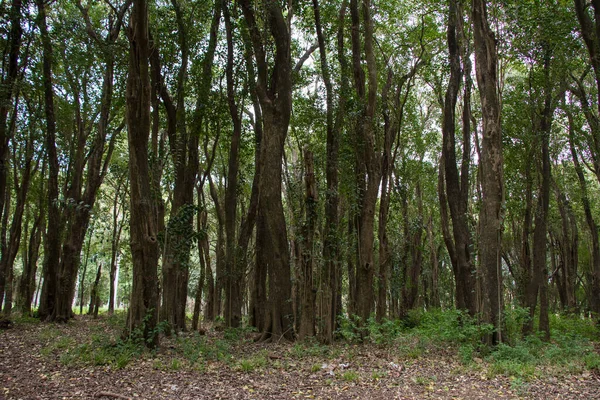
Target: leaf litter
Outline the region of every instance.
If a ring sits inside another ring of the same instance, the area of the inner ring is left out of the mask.
[[[600,374],[596,371],[564,371],[559,374],[537,374],[527,379],[511,376],[490,374],[486,360],[477,359],[473,366],[462,365],[456,353],[448,349],[431,349],[417,356],[407,357],[393,345],[361,345],[339,344],[324,346],[313,343],[254,343],[249,337],[226,341],[221,330],[208,329],[206,337],[187,332],[176,338],[163,338],[160,349],[156,352],[128,353],[125,359],[103,359],[97,354],[91,355],[95,341],[103,341],[108,348],[118,346],[119,327],[108,325],[104,318],[92,319],[79,317],[67,324],[55,325],[16,322],[12,329],[0,331],[0,399],[180,399],[492,399],[600,399]]]

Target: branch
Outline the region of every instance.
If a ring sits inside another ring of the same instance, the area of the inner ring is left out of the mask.
[[[300,58],[294,67],[293,72],[295,74],[299,73],[299,72],[302,67],[304,63],[316,49],[320,48],[319,47],[318,43],[314,43],[316,44],[311,45]]]

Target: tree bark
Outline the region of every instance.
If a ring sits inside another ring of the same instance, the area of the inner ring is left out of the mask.
[[[356,314],[359,318],[359,326],[365,326],[373,308],[374,298],[373,284],[375,267],[374,262],[374,218],[381,177],[381,157],[377,149],[377,143],[375,139],[375,112],[377,104],[377,68],[373,46],[373,22],[371,16],[371,0],[362,0],[362,11],[364,35],[364,51],[367,68],[367,83],[362,66],[362,57],[360,35],[360,17],[358,7],[358,0],[351,0],[350,5],[352,21],[352,52],[355,87],[363,107],[357,122],[357,139],[359,143],[359,149],[357,155],[357,174],[359,199],[358,233],[358,261],[356,269]]]
[[[189,48],[187,27],[184,20],[186,11],[182,2],[171,0],[175,12],[181,63],[177,75],[176,96],[175,105],[171,99],[163,81],[160,93],[169,115],[169,143],[175,169],[175,176],[170,217],[167,231],[162,270],[163,280],[163,292],[161,312],[161,319],[168,322],[170,327],[176,332],[186,330],[185,317],[189,276],[189,258],[193,235],[193,198],[197,175],[199,136],[198,132],[191,132],[187,122],[185,105],[186,99],[186,86],[188,78]],[[198,97],[194,117],[193,125],[199,132],[209,102],[210,86],[212,79],[212,68],[217,41],[217,35],[221,12],[221,1],[217,0],[215,3],[207,50],[201,62],[202,73],[198,89]]]
[[[130,243],[133,265],[133,281],[130,306],[127,319],[126,332],[129,336],[141,335],[147,347],[157,347],[159,340],[156,330],[158,320],[158,280],[157,269],[159,253],[157,236],[156,203],[151,187],[151,173],[148,161],[148,141],[150,130],[150,100],[148,19],[147,2],[143,0],[134,0],[129,29],[129,73],[127,83],[127,117],[129,152],[130,196]]]
[[[338,176],[340,132],[344,118],[348,88],[347,80],[342,78],[340,82],[340,94],[338,100],[337,113],[334,120],[334,96],[327,56],[327,49],[322,29],[319,0],[312,0],[315,19],[315,27],[319,46],[321,71],[326,91],[327,156],[326,165],[326,173],[327,189],[325,197],[325,218],[323,252],[323,269],[321,273],[322,286],[318,294],[318,314],[321,326],[319,333],[321,342],[328,343],[333,342],[333,334],[336,328],[336,318],[342,305],[338,303],[338,286],[341,279],[339,240],[339,196],[338,192],[339,180]],[[348,70],[344,49],[344,32],[347,1],[343,1],[340,8],[338,20],[339,24],[337,36],[338,58],[343,77]]]
[[[58,197],[59,191],[58,187],[59,165],[56,144],[56,123],[54,109],[54,98],[52,78],[52,44],[48,32],[46,20],[46,6],[44,0],[35,0],[38,11],[37,24],[39,28],[42,41],[43,77],[46,130],[45,145],[48,159],[49,171],[47,194],[47,225],[44,243],[43,284],[41,292],[38,313],[41,320],[51,318],[55,311],[57,283],[61,249],[60,244],[62,225],[62,210],[60,206]]]
[[[485,0],[472,0],[472,18],[474,29],[476,72],[482,108],[483,126],[480,163],[481,177],[482,201],[480,215],[480,239],[479,243],[484,290],[483,291],[483,306],[484,320],[494,326],[494,332],[488,340],[495,344],[502,341],[502,316],[503,310],[502,287],[502,275],[500,259],[501,251],[501,241],[503,214],[502,210],[503,198],[503,163],[497,69],[498,62],[495,37],[489,25]]]
[[[116,287],[118,287],[118,283],[116,279],[119,256],[120,252],[119,247],[120,247],[121,235],[125,222],[125,200],[123,191],[125,186],[128,182],[126,180],[126,175],[124,172],[118,179],[117,186],[115,189],[115,196],[113,200],[113,216],[112,227],[111,250],[111,256],[109,278],[109,291],[108,314],[110,315],[114,314],[115,304]],[[119,219],[119,214],[121,215],[121,219]]]
[[[264,130],[261,145],[259,162],[261,174],[258,199],[256,264],[266,269],[269,280],[268,297],[263,309],[264,320],[261,324],[261,340],[277,340],[282,337],[293,339],[290,264],[286,225],[282,202],[282,159],[291,113],[292,78],[291,51],[291,34],[279,4],[272,0],[262,2],[265,8],[270,34],[275,42],[274,63],[270,80],[264,43],[256,19],[255,11],[248,0],[241,0],[240,4],[250,32],[250,37],[258,72],[256,89],[262,112]]]
[[[574,120],[571,114],[567,113],[569,124],[569,139],[570,149],[578,180],[579,185],[582,193],[582,201],[584,209],[586,221],[592,240],[591,257],[592,255],[592,286],[590,304],[592,311],[596,313],[596,317],[600,322],[600,239],[598,233],[598,225],[592,213],[591,203],[590,203],[587,184],[582,166],[579,160],[575,145],[575,131]]]
[[[21,26],[22,10],[23,5],[21,0],[13,0],[11,5],[9,17],[10,23],[10,28],[7,39],[8,43],[8,59],[5,65],[3,58],[3,63],[0,90],[0,212],[4,211],[4,204],[7,187],[7,178],[9,171],[9,141],[12,136],[12,132],[7,124],[9,112],[13,107],[13,98],[15,94],[19,75],[19,59],[21,44],[23,30]]]
[[[237,220],[237,202],[240,142],[242,131],[242,122],[240,113],[235,97],[233,32],[228,4],[222,4],[226,30],[227,48],[227,62],[226,71],[228,107],[233,126],[229,155],[227,175],[227,184],[224,203],[225,221],[225,233],[227,238],[225,266],[225,293],[224,314],[226,326],[237,328],[241,325],[242,315],[242,282],[246,266],[239,261],[240,252],[237,246],[236,226]]]
[[[449,249],[456,285],[456,309],[467,311],[472,317],[477,311],[477,303],[475,297],[475,270],[471,255],[472,244],[468,218],[470,148],[470,139],[471,133],[470,124],[471,64],[469,58],[470,54],[465,50],[465,40],[462,23],[463,19],[462,10],[457,0],[450,0],[447,37],[450,65],[450,77],[444,100],[442,133],[443,137],[442,153],[444,186],[445,193],[439,198],[446,203],[441,206],[444,210],[449,209],[452,229],[452,234],[444,235],[446,245]],[[460,173],[457,166],[455,128],[455,114],[457,99],[463,75],[461,71],[461,55],[463,63],[465,80],[463,102],[463,120],[462,133],[463,137],[462,162]],[[448,224],[448,219],[445,214],[442,223]]]
[[[27,254],[24,258],[24,265],[19,287],[19,307],[22,315],[31,315],[31,307],[36,286],[36,276],[37,264],[39,257],[39,248],[41,244],[42,233],[45,220],[45,215],[42,196],[40,196],[40,203],[38,204],[37,215],[35,215],[33,224],[31,229],[27,246],[23,251]]]

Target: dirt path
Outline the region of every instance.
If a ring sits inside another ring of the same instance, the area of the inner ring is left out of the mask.
[[[106,365],[93,365],[99,360],[83,363],[65,356],[78,349],[90,338],[115,334],[99,322],[77,320],[71,324],[58,326],[35,323],[22,323],[0,333],[0,399],[280,399],[424,399],[428,398],[459,399],[511,399],[515,398],[566,399],[600,399],[600,378],[592,373],[539,377],[527,381],[503,376],[490,377],[482,360],[480,366],[464,367],[451,352],[424,353],[416,358],[398,356],[392,348],[369,346],[345,346],[324,356],[293,344],[263,345],[248,343],[233,345],[220,356],[192,365],[182,355],[181,345],[165,339],[159,352],[136,357],[121,368],[113,363]]]

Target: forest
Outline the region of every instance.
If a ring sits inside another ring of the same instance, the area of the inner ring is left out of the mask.
[[[471,396],[478,392],[453,392],[435,372],[406,378],[412,392],[375,392],[360,383],[400,380],[405,360],[449,360],[473,380],[483,374],[501,397],[585,393],[595,399],[600,391],[600,3],[595,0],[96,0],[0,0],[0,308],[0,379],[8,398],[31,395],[18,390],[18,381],[28,379],[26,348],[39,348],[40,360],[60,359],[62,368],[102,365],[119,371],[154,358],[152,370],[211,373],[210,364],[234,374],[226,397],[281,398],[303,393],[299,382],[294,392],[250,390],[238,373],[263,374],[307,358],[303,380],[324,372],[336,381],[317,397],[425,396]],[[373,347],[388,369],[376,376],[344,365],[373,365],[374,361],[344,363],[345,356],[366,357]],[[86,388],[80,395],[131,398],[107,387]],[[151,398],[204,398],[184,391],[184,397],[129,388]],[[556,374],[575,376],[573,386],[558,386]],[[337,361],[315,361],[335,352]],[[338,385],[353,386],[345,396]]]

